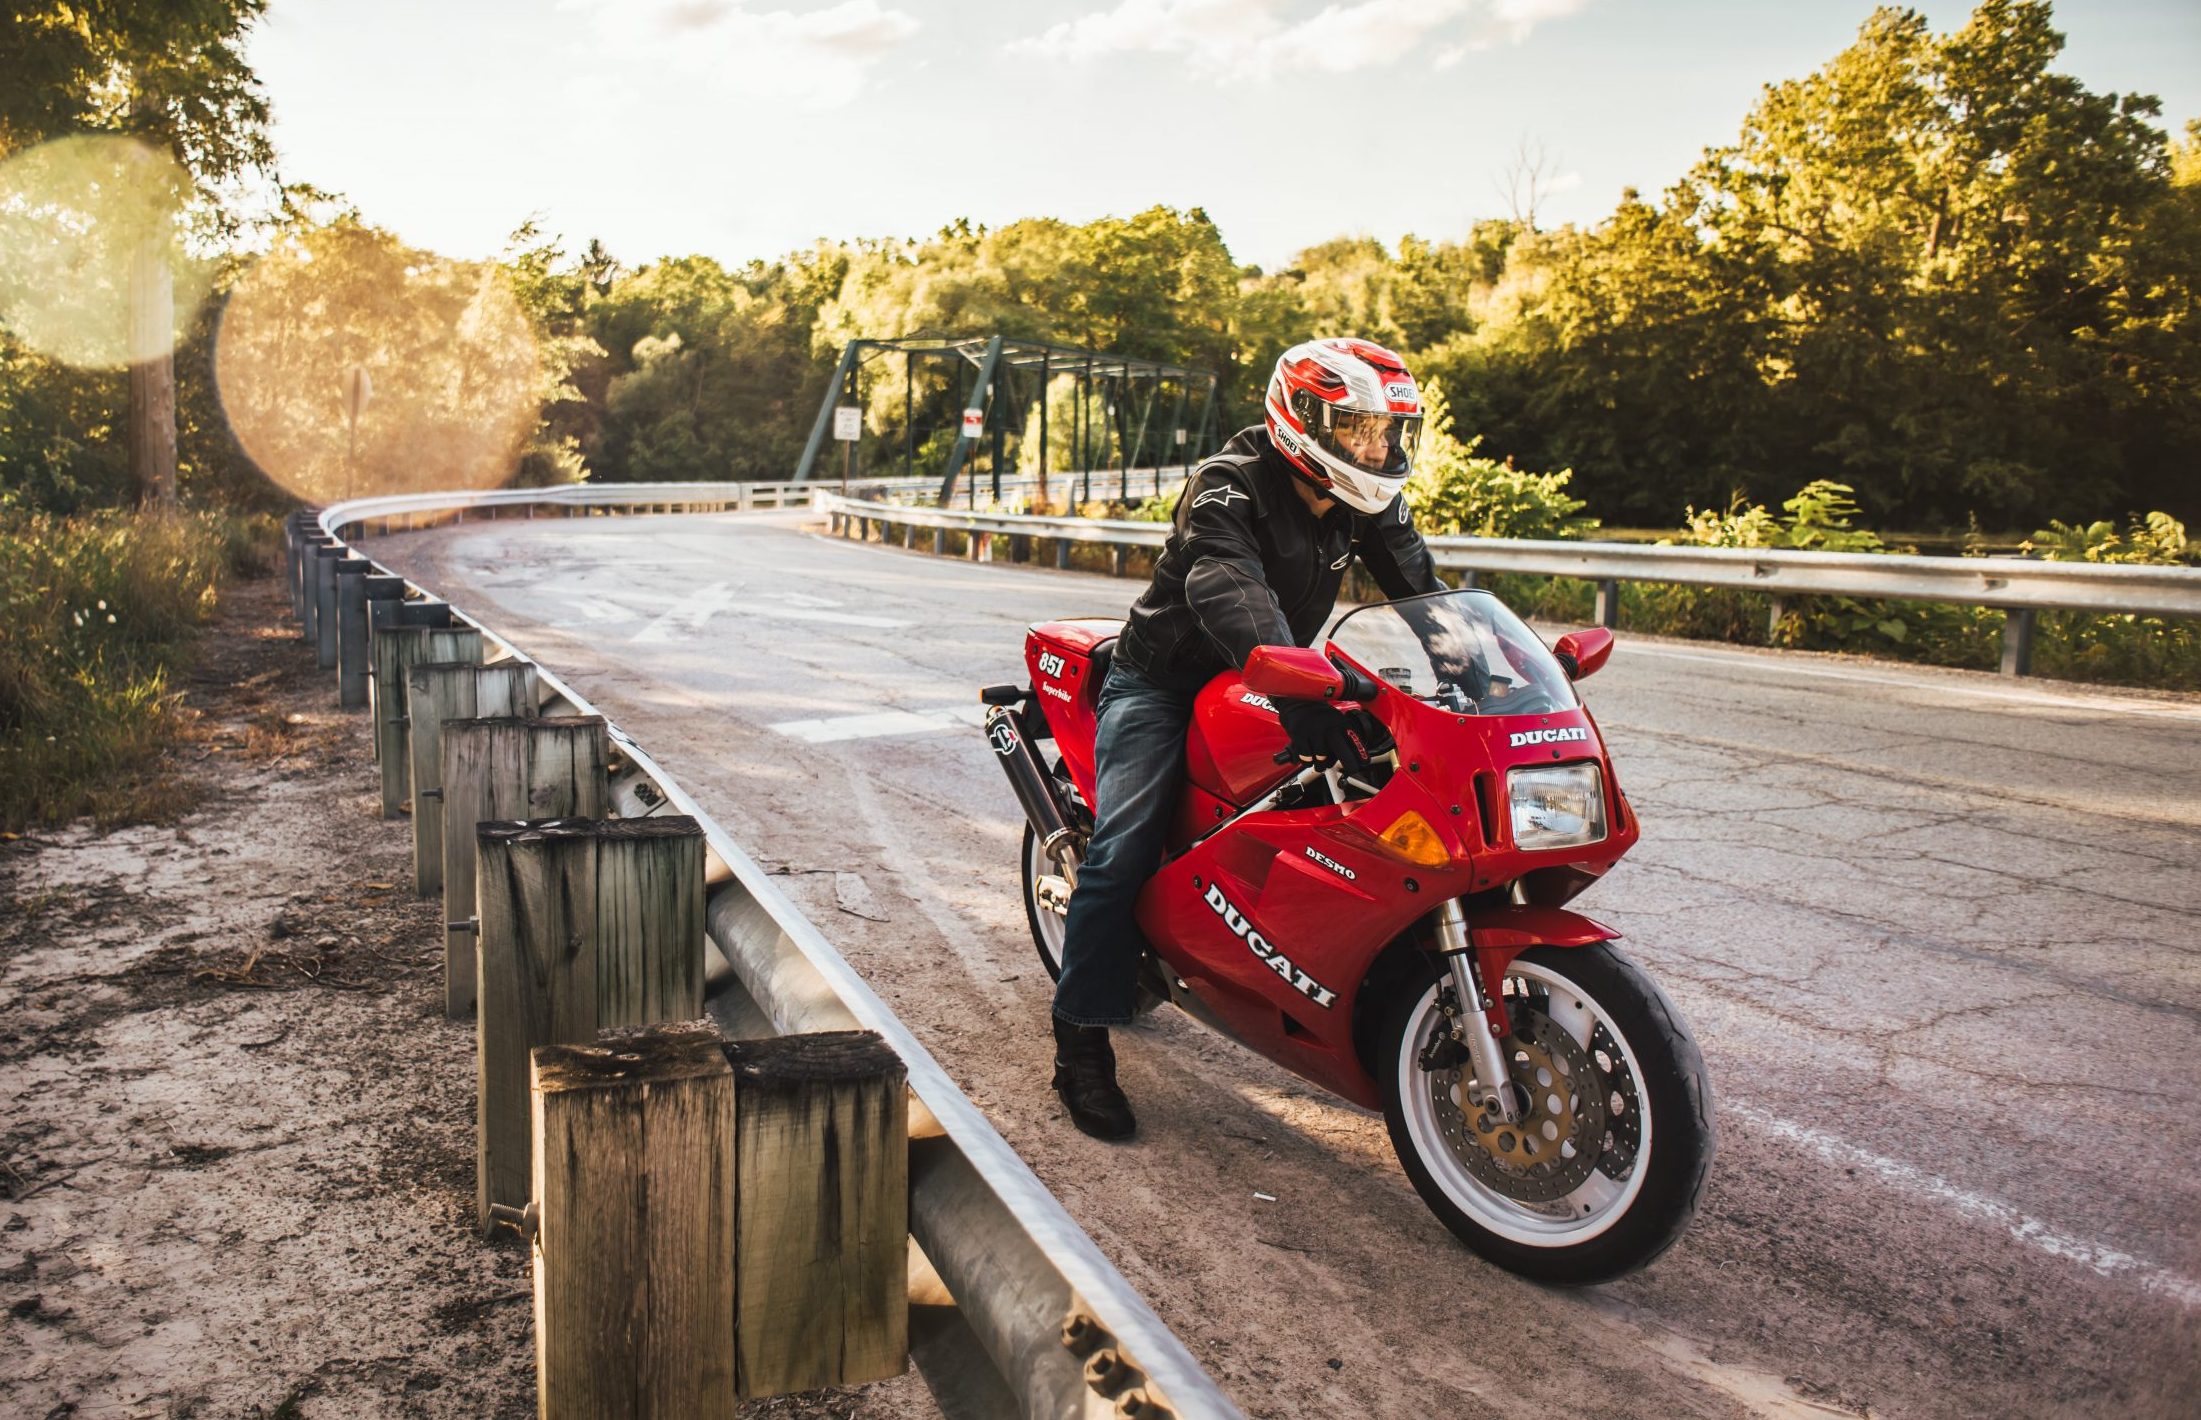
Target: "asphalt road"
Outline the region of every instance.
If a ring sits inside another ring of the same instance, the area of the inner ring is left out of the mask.
[[[1484,1265],[1427,1215],[1391,1156],[1380,1118],[1318,1096],[1283,1072],[1166,1010],[1120,1038],[1124,1079],[1143,1120],[1137,1143],[1111,1149],[1074,1133],[1047,1088],[1047,980],[1031,949],[1018,898],[1017,809],[970,718],[977,685],[1018,677],[1022,625],[1054,615],[1121,615],[1137,585],[1091,575],[960,563],[826,539],[787,515],[498,522],[380,540],[375,554],[509,633],[637,735],[793,892],[1251,1415],[2194,1415],[2201,1357],[2201,701],[1623,637],[1610,665],[1584,685],[1645,828],[1641,846],[1578,905],[1618,928],[1689,1016],[1713,1074],[1721,1148],[1704,1211],[1681,1244],[1644,1274],[1589,1292],[1540,1289]]]

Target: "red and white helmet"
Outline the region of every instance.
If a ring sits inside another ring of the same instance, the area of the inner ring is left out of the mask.
[[[1296,471],[1327,495],[1365,513],[1378,513],[1390,504],[1410,474],[1423,416],[1418,389],[1400,356],[1382,346],[1360,339],[1325,339],[1296,344],[1281,355],[1268,386],[1265,403],[1266,424],[1275,446]]]

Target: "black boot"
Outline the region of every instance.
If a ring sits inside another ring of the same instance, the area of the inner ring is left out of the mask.
[[[1137,1126],[1126,1097],[1117,1084],[1115,1062],[1107,1028],[1074,1025],[1057,1017],[1052,1021],[1056,1046],[1053,1085],[1077,1128],[1092,1137],[1112,1141],[1130,1138]]]

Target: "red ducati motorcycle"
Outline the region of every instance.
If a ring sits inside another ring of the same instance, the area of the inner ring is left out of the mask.
[[[1607,1280],[1648,1263],[1676,1239],[1694,1213],[1714,1152],[1710,1094],[1700,1053],[1674,1003],[1613,941],[1618,933],[1565,907],[1635,844],[1640,829],[1575,685],[1609,657],[1613,635],[1599,628],[1563,636],[1552,650],[1490,593],[1468,589],[1361,607],[1335,622],[1325,648],[1259,647],[1242,674],[1221,674],[1199,692],[1185,750],[1186,779],[1165,858],[1141,893],[1136,913],[1153,949],[1142,966],[1142,1008],[1167,1002],[1340,1097],[1383,1113],[1398,1159],[1429,1208],[1474,1251],[1521,1275],[1568,1284]],[[1032,626],[1025,645],[1030,684],[986,688],[986,732],[1026,815],[1022,883],[1031,931],[1048,972],[1059,977],[1065,917],[1092,820],[1096,704],[1121,622],[1071,619]],[[1354,705],[1377,764],[1364,779],[1292,762],[1274,703],[1294,696]]]

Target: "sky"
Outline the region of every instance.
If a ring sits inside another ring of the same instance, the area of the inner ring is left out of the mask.
[[[1237,260],[1278,268],[1305,246],[1340,235],[1459,237],[1476,218],[1506,214],[1505,176],[1528,152],[1548,174],[1539,222],[1596,222],[1630,185],[1656,194],[1709,145],[1731,140],[1764,83],[1808,74],[1852,40],[1870,0],[537,0],[272,0],[247,50],[270,99],[282,176],[340,193],[406,241],[459,259],[489,256],[529,217],[577,249],[597,237],[626,265],[695,252],[735,264],[836,238],[926,236],[962,216],[993,227],[1030,215],[1080,221],[1162,205],[1206,208]],[[2069,40],[2059,66],[2095,90],[2157,94],[2172,132],[2201,114],[2201,5],[2189,0],[2062,0],[2055,19]],[[1939,32],[1962,25],[1968,3],[1916,3]]]

